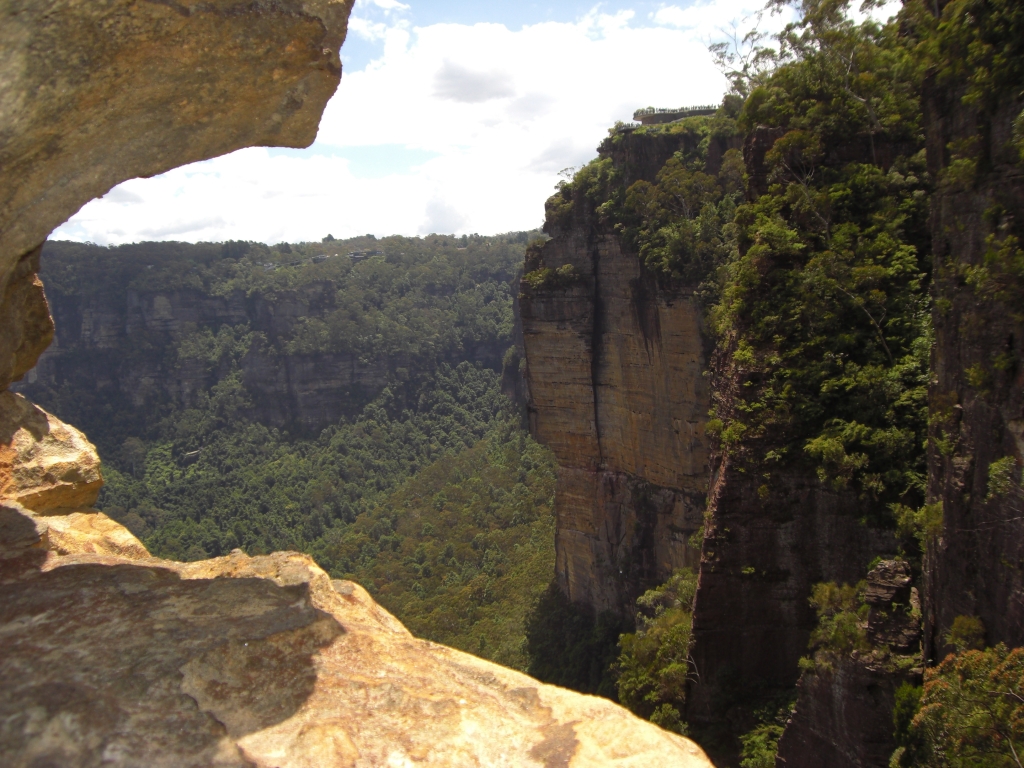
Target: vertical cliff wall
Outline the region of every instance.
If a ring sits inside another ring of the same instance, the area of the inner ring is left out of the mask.
[[[942,510],[942,531],[930,541],[926,563],[925,617],[925,652],[932,660],[940,660],[950,649],[943,638],[958,615],[979,616],[985,625],[988,644],[1006,643],[1012,647],[1024,643],[1024,499],[1020,487],[1024,448],[1024,317],[1021,313],[1024,224],[1024,168],[1014,124],[1024,107],[1018,70],[1016,87],[994,88],[982,98],[966,103],[967,83],[927,82],[928,166],[940,183],[931,203],[936,283],[934,373],[930,397],[929,496]],[[1020,46],[1020,30],[1003,29],[1007,39]]]
[[[546,225],[552,239],[529,252],[520,298],[530,397],[529,416],[532,433],[558,457],[556,567],[559,584],[571,599],[596,608],[628,614],[638,593],[664,579],[677,567],[698,565],[699,553],[687,541],[701,527],[707,483],[707,453],[704,429],[710,402],[706,377],[707,340],[691,285],[660,286],[597,213],[581,190],[573,198],[571,218]],[[627,136],[615,147],[602,148],[628,183],[638,179],[652,180],[665,162],[689,140],[683,134],[657,137]],[[553,276],[545,283],[536,280],[547,269]]]
[[[835,492],[822,487],[812,471],[794,470],[774,479],[770,495],[760,491],[763,479],[738,463],[718,461],[709,509],[709,525],[694,612],[692,656],[696,672],[687,703],[687,717],[695,724],[719,727],[728,722],[733,708],[736,716],[756,699],[794,686],[799,675],[798,662],[807,652],[810,635],[818,620],[808,600],[814,584],[825,581],[852,584],[862,579],[872,558],[881,553],[897,553],[893,532],[867,526],[861,521],[871,508],[854,493]],[[730,725],[741,732],[754,724],[738,721]]]

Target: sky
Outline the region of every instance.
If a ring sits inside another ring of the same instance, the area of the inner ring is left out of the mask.
[[[733,24],[748,29],[764,0],[701,0],[686,2],[537,2],[506,0],[357,0],[342,54],[344,75],[324,113],[316,141],[307,150],[251,148],[179,168],[157,177],[127,181],[86,206],[50,236],[109,245],[150,240],[299,242],[360,235],[491,234],[540,227],[545,199],[553,192],[561,170],[587,163],[615,121],[629,121],[635,109],[646,106],[673,107],[719,102],[728,86],[706,50],[709,43],[722,39]],[[784,18],[767,18],[761,27],[778,28]]]

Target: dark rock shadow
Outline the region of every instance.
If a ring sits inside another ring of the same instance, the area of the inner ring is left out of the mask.
[[[345,631],[333,617],[311,606],[308,583],[285,587],[263,578],[182,579],[175,570],[149,565],[76,564],[63,566],[5,586],[0,594],[0,681],[0,764],[13,766],[174,765],[250,765],[225,736],[233,739],[287,720],[312,693],[316,678],[312,656]]]

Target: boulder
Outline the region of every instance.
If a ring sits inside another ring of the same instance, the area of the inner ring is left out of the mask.
[[[38,513],[68,512],[77,508],[89,507],[94,503],[103,484],[100,468],[100,460],[95,448],[80,431],[64,423],[21,396],[10,392],[0,392],[0,499],[14,500]]]
[[[306,556],[290,552],[251,558],[239,551],[218,559],[185,564],[141,556],[132,559],[95,553],[56,555],[37,526],[52,521],[8,506],[0,510],[0,531],[22,526],[21,546],[5,548],[15,558],[0,561],[4,598],[0,605],[0,630],[5,650],[0,663],[6,691],[0,702],[0,763],[12,766],[44,765],[251,766],[310,768],[381,766],[670,766],[704,768],[712,765],[692,742],[639,719],[610,701],[560,689],[472,656],[414,637],[355,583],[332,580]]]

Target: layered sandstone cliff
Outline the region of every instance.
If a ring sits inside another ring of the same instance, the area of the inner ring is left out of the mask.
[[[558,456],[557,515],[557,577],[564,592],[575,602],[628,615],[638,594],[685,564],[701,572],[693,614],[692,672],[687,694],[686,721],[716,743],[726,764],[733,764],[739,746],[733,737],[757,725],[752,709],[793,692],[817,617],[808,599],[816,582],[858,583],[876,555],[895,555],[899,549],[893,530],[870,525],[876,503],[852,490],[835,490],[822,483],[812,465],[798,462],[773,476],[769,493],[756,466],[767,447],[745,441],[742,454],[723,455],[704,434],[711,404],[726,419],[744,375],[733,364],[729,349],[712,349],[693,285],[660,280],[646,269],[583,191],[575,190],[569,214],[552,206],[546,227],[552,239],[527,256],[522,302],[532,432]],[[685,134],[638,131],[602,146],[602,158],[614,165],[616,185],[653,179],[666,161],[685,146]],[[762,163],[781,132],[760,128],[745,139],[744,158],[752,189],[766,174]],[[859,696],[842,675],[827,684],[836,701]],[[706,154],[706,170],[713,173],[723,154],[721,147]],[[891,714],[880,710],[874,720],[885,723]]]
[[[17,389],[40,402],[48,402],[61,387],[90,388],[108,399],[116,398],[134,410],[159,409],[169,403],[186,408],[232,371],[197,359],[179,360],[172,351],[184,334],[208,329],[215,334],[224,324],[263,334],[267,343],[253,346],[240,362],[243,383],[252,401],[249,419],[301,433],[315,433],[355,411],[384,387],[391,373],[407,361],[383,358],[367,361],[354,353],[289,354],[281,340],[288,338],[297,322],[305,318],[322,318],[336,308],[336,289],[329,280],[265,294],[236,291],[226,296],[209,294],[198,289],[113,290],[83,296],[54,293],[48,298],[57,328],[53,342]],[[496,367],[503,350],[494,349],[486,362]],[[104,255],[98,248],[96,259]]]
[[[571,268],[571,277],[536,286],[524,277],[520,298],[530,397],[529,417],[532,434],[553,450],[558,460],[556,570],[560,587],[573,601],[626,614],[641,591],[663,581],[678,567],[699,565],[699,550],[688,542],[702,524],[707,484],[707,450],[704,432],[710,401],[706,377],[707,341],[692,286],[660,286],[597,215],[581,191],[574,197],[571,221],[546,225],[552,239],[527,256],[526,273]],[[617,147],[615,161],[627,177],[653,179],[662,164],[690,138],[681,134],[651,143],[633,136]]]
[[[210,244],[144,243],[113,249],[86,244],[50,241],[43,247],[41,279],[47,284],[47,297],[56,327],[52,343],[14,389],[89,428],[94,439],[104,442],[103,427],[85,420],[115,403],[125,423],[140,425],[169,408],[192,408],[223,379],[237,376],[245,390],[244,418],[297,435],[312,435],[355,415],[388,385],[394,390],[425,370],[414,351],[380,343],[368,350],[362,333],[348,333],[343,342],[333,342],[318,349],[295,341],[311,323],[336,328],[335,318],[346,313],[344,279],[312,274],[313,265],[288,265],[296,276],[289,287],[252,281],[245,289],[201,277],[196,267],[227,271],[234,268],[240,251],[248,257],[250,270],[260,251],[243,243]],[[500,369],[509,340],[497,331],[478,338],[464,338],[435,355],[454,367],[466,360],[493,370]],[[234,342],[211,349],[208,340],[222,334]],[[67,392],[93,394],[89,407],[80,406],[81,397],[68,398]],[[343,276],[347,258],[332,263]]]

